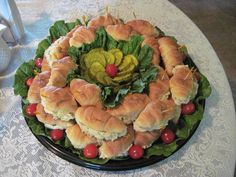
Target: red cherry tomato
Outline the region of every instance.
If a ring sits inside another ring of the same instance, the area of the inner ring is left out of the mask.
[[[98,153],[98,147],[97,149],[96,145],[92,144],[87,145],[84,149],[83,152],[83,153],[85,157],[91,159],[97,157]]]
[[[28,78],[26,82],[27,86],[29,86],[29,88],[32,84],[34,78],[32,77],[30,78]]]
[[[117,74],[117,66],[116,68],[115,64],[108,64],[106,67],[106,73],[111,77],[115,77]]]
[[[35,116],[35,115],[37,104],[29,104],[26,108],[26,113],[30,116]]]
[[[128,152],[130,157],[133,159],[139,159],[143,156],[144,152],[143,148],[141,146],[137,145],[133,145],[129,150]]]
[[[64,131],[59,129],[53,129],[52,131],[51,129],[50,136],[52,139],[52,140],[56,141],[62,139],[64,135]]]
[[[168,144],[174,141],[175,137],[175,135],[171,129],[167,128],[166,128],[162,131],[161,136],[161,138],[164,143],[167,144]]]
[[[181,113],[184,115],[190,115],[194,113],[195,111],[195,107],[194,103],[190,102],[186,104],[182,104],[181,107]]]
[[[35,61],[35,66],[39,68],[41,68],[42,67],[42,63],[43,59],[41,58],[37,58]]]

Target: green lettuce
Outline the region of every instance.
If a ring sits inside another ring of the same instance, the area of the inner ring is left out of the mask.
[[[37,68],[36,70],[34,63],[34,60],[29,60],[31,61],[25,62],[17,69],[15,76],[14,83],[13,88],[14,86],[14,93],[15,95],[19,95],[23,98],[27,97],[28,87],[26,84],[27,79],[35,76],[35,72],[37,72]]]

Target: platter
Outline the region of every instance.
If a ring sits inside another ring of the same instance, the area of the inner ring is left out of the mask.
[[[45,147],[58,156],[68,161],[81,166],[99,170],[128,170],[147,166],[166,159],[180,149],[192,136],[202,120],[205,106],[205,99],[211,94],[211,88],[207,79],[198,69],[189,55],[186,46],[180,46],[175,38],[167,35],[157,27],[152,26],[149,22],[142,20],[134,20],[124,24],[123,20],[117,19],[107,14],[82,23],[78,19],[74,22],[67,23],[61,20],[54,23],[49,30],[49,36],[40,42],[36,51],[35,59],[23,63],[16,72],[14,87],[14,93],[22,96],[22,110],[27,124],[34,135]],[[87,147],[91,145],[96,149],[90,152]],[[137,149],[140,150],[137,158]],[[91,152],[96,154],[90,156]],[[89,153],[85,154],[88,149]]]

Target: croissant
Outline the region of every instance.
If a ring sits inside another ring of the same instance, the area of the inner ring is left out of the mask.
[[[170,88],[173,100],[174,100],[177,105],[184,104],[188,103],[188,102],[196,96],[198,88],[198,84],[195,77],[194,76],[193,72],[189,69],[188,65],[177,65],[173,70],[173,75],[171,79],[170,80]]]
[[[125,124],[120,120],[114,117],[108,113],[100,109],[93,106],[82,106],[77,109],[75,115],[76,121],[80,126],[83,132],[84,132],[95,137],[99,140],[112,140],[112,141],[118,138],[119,137],[124,136],[127,132],[127,128]]]
[[[162,131],[162,129],[157,130],[144,132],[140,132],[136,131],[135,133],[134,144],[137,145],[138,145],[145,149],[151,146],[153,142],[157,140],[160,136]]]
[[[104,141],[100,147],[99,150],[100,154],[100,158],[108,158],[110,159],[116,157],[123,156],[127,154],[127,152],[132,145],[134,138],[134,131],[132,125],[129,125],[127,134],[113,141]]]
[[[115,25],[120,23],[122,22],[118,19],[114,18],[111,14],[107,13],[106,14],[106,15],[99,16],[91,19],[88,24],[89,27],[99,28],[99,27],[103,26],[105,27],[109,25]]]
[[[131,35],[135,33],[130,26],[123,24],[118,24],[116,25],[108,25],[105,29],[108,34],[116,40],[119,41],[119,40],[123,40],[128,41]]]
[[[65,129],[69,127],[74,125],[74,123],[70,121],[63,121],[53,117],[51,114],[46,113],[43,106],[39,103],[38,105],[37,103],[36,112],[36,116],[39,122],[42,122],[46,127],[54,129],[56,128],[59,129]]]
[[[156,66],[158,66],[160,62],[160,54],[158,41],[156,37],[152,36],[145,36],[142,45],[146,45],[145,44],[152,48],[153,50],[152,64]]]
[[[162,100],[167,99],[170,93],[169,88],[169,77],[165,71],[164,70],[164,69],[159,66],[158,67],[158,72],[156,80],[150,83],[149,86],[149,96],[153,101],[156,100]]]
[[[164,116],[161,108],[162,106],[160,101],[156,100],[155,101],[151,101],[139,115],[137,119],[135,121],[133,125],[134,126],[134,130],[141,132],[151,131],[156,130],[162,129],[164,127],[168,124],[168,118]]]
[[[159,47],[163,61],[164,65],[168,75],[171,76],[172,76],[173,73],[172,72],[173,68],[177,65],[181,65],[186,57],[183,53],[178,50],[179,46],[174,40],[169,37],[163,37],[158,40],[158,42],[160,47]]]
[[[71,57],[68,56],[56,61],[52,64],[51,74],[48,85],[52,85],[58,87],[64,87],[66,84],[66,80],[67,76],[71,70],[73,70],[76,66],[76,64],[72,61]]]
[[[136,120],[139,114],[145,107],[150,101],[149,97],[147,95],[143,94],[133,93],[135,94],[129,94],[125,96],[123,102],[118,106],[112,109],[107,109],[107,112],[112,115],[118,118],[124,122],[125,124],[129,124]]]
[[[39,103],[41,101],[40,94],[40,89],[45,86],[46,86],[49,80],[50,75],[50,71],[45,71],[41,73],[40,73],[37,75],[35,77],[33,81],[31,86],[29,88],[27,98],[28,99],[30,103]]]
[[[81,26],[75,30],[72,36],[69,41],[70,46],[73,46],[78,48],[79,47],[83,45],[84,44],[89,44],[93,42],[96,38],[95,28],[91,27],[87,27]]]
[[[158,36],[159,34],[159,33],[152,24],[151,25],[148,21],[144,20],[130,20],[132,21],[128,21],[126,24],[132,27],[134,31],[135,31],[142,35],[154,36]]]
[[[86,145],[91,144],[98,144],[98,141],[93,137],[82,132],[82,131],[79,125],[78,124],[74,124],[76,125],[71,126],[66,129],[66,134],[71,143],[74,147],[74,148],[79,149],[83,149]]]
[[[61,37],[54,42],[49,48],[45,50],[44,57],[47,61],[50,67],[51,67],[53,62],[62,58],[68,55],[67,53],[69,46],[69,40],[70,38],[66,36],[62,36],[64,37]]]
[[[53,86],[46,86],[40,89],[40,94],[42,102],[41,102],[44,107],[46,113],[52,114],[53,116],[54,117],[60,119],[64,121],[68,121],[69,120],[74,119],[74,114],[78,106],[77,107],[77,103],[71,93],[68,87],[64,88],[60,88]]]
[[[75,99],[76,99],[81,106],[84,106],[93,105],[99,108],[102,108],[103,106],[101,98],[101,90],[97,85],[88,83],[84,80],[80,79],[73,79],[70,84],[70,90]]]

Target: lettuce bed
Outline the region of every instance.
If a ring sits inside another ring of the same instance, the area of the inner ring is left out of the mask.
[[[122,41],[118,42],[114,40],[111,36],[107,35],[103,27],[97,31],[97,39],[90,45],[86,44],[79,48],[71,47],[69,49],[69,54],[78,64],[78,60],[81,55],[86,53],[90,50],[97,47],[103,47],[107,50],[114,48],[119,48],[125,54],[132,54],[138,58],[140,62],[140,68],[133,80],[131,82],[119,85],[115,88],[99,85],[102,89],[102,95],[103,101],[106,107],[113,107],[117,105],[128,92],[139,93],[147,92],[148,83],[155,78],[158,71],[153,67],[150,64],[152,53],[152,49],[147,46],[141,47],[142,37],[138,36],[133,36],[129,42]],[[78,24],[82,24],[78,19],[74,22],[70,23],[66,23],[63,21],[56,21],[53,26],[51,26],[49,30],[50,36],[40,42],[37,49],[35,58],[22,64],[18,69],[15,76],[14,87],[14,94],[22,96],[22,104],[23,114],[27,123],[34,135],[46,137],[50,139],[49,133],[50,129],[45,128],[43,124],[38,121],[36,117],[29,117],[25,112],[25,107],[29,104],[26,98],[28,90],[28,88],[25,83],[28,78],[33,77],[40,71],[34,64],[35,59],[43,56],[45,51],[51,44],[54,41],[61,36],[63,36]],[[163,144],[159,139],[149,148],[145,150],[144,158],[149,158],[152,156],[167,157],[174,153],[178,148],[182,144],[190,137],[192,131],[203,117],[204,109],[204,100],[211,94],[211,88],[207,79],[204,75],[200,74],[198,93],[194,100],[191,100],[195,103],[196,109],[194,114],[185,116],[181,115],[179,123],[176,125],[170,124],[169,126],[174,130],[177,137],[175,141],[170,144]],[[110,159],[101,159],[97,158],[93,159],[88,159],[84,157],[81,150],[74,149],[66,135],[62,140],[54,142],[56,144],[77,155],[81,159],[96,164],[106,164]],[[75,77],[81,77],[79,69],[78,69],[71,72],[67,78],[68,82]],[[184,63],[187,64],[191,67],[197,68],[190,57],[188,56]],[[187,50],[184,46],[181,50],[187,54]],[[124,158],[118,158],[115,160],[127,160],[128,157]],[[162,31],[161,31],[162,35],[166,35]],[[87,77],[83,79],[89,80]]]

